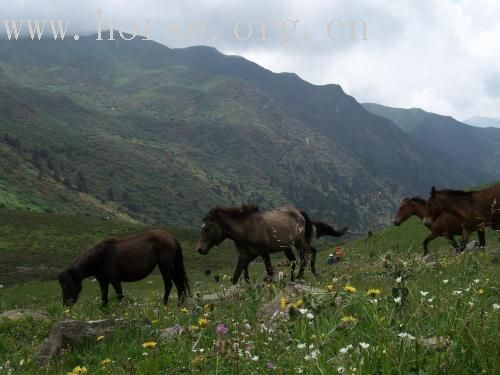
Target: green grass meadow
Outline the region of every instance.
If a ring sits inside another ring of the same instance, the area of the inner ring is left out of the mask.
[[[319,289],[301,296],[292,296],[281,301],[283,313],[271,321],[257,317],[260,306],[280,293],[288,281],[288,276],[273,283],[262,283],[263,269],[260,261],[250,267],[252,282],[238,299],[228,299],[208,305],[196,299],[183,308],[177,306],[174,288],[168,307],[160,303],[163,287],[159,274],[155,273],[142,281],[123,285],[126,299],[120,303],[110,292],[110,305],[106,308],[101,307],[98,285],[90,279],[85,281],[80,301],[70,310],[62,306],[60,292],[55,276],[75,255],[99,240],[110,235],[123,236],[145,230],[144,226],[120,222],[52,214],[34,214],[3,210],[0,214],[0,242],[1,266],[0,312],[16,308],[27,308],[48,313],[50,322],[28,319],[0,321],[0,373],[45,374],[268,374],[496,374],[500,373],[498,340],[500,305],[498,276],[499,266],[491,262],[492,254],[500,249],[497,233],[488,232],[488,248],[454,256],[445,240],[435,240],[430,247],[436,261],[428,265],[421,261],[421,243],[427,231],[417,220],[411,220],[400,227],[392,227],[369,238],[356,239],[340,244],[346,254],[342,262],[329,267],[325,262],[326,256],[337,244],[319,243],[318,266],[320,275],[317,279],[307,271],[303,282]],[[200,295],[230,288],[229,279],[236,261],[236,252],[230,242],[212,250],[207,257],[194,253],[198,230],[167,228],[181,240],[193,292]],[[106,318],[125,318],[127,325],[64,352],[44,370],[36,362],[37,350],[54,322],[69,319],[92,320]],[[183,334],[164,341],[159,340],[160,330],[176,324],[183,326]],[[276,272],[288,273],[288,269],[279,267],[280,257],[272,260]],[[214,275],[221,275],[220,282],[215,282]],[[284,314],[290,308],[293,314]]]

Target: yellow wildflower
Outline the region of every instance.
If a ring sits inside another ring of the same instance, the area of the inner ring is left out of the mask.
[[[158,319],[152,320],[151,324],[152,323],[153,324],[156,324],[160,321]]]
[[[100,363],[101,366],[105,366],[111,363],[113,361],[109,358],[105,358],[107,359],[102,360]]]
[[[86,367],[78,366],[75,366],[71,372],[68,372],[68,375],[75,375],[86,374],[87,372],[87,371]]]
[[[350,285],[346,285],[344,288],[344,290],[350,293],[355,293],[357,291],[356,288]]]
[[[100,336],[99,336],[95,339],[98,341],[100,341],[104,339],[106,337],[102,335]]]
[[[201,364],[205,359],[205,358],[204,354],[199,354],[197,355],[193,358],[192,363],[196,365]]]
[[[484,290],[485,289],[481,288],[479,289],[478,289],[477,293],[480,295],[484,294]]]
[[[199,318],[198,323],[199,327],[203,328],[207,326],[209,322],[210,321],[206,318],[204,317],[200,317],[202,318]]]
[[[342,316],[340,320],[345,323],[353,323],[357,321],[357,320],[354,316],[350,315],[346,316]]]
[[[215,308],[214,307],[213,303],[208,303],[204,305],[204,309],[207,311],[211,311]]]
[[[189,311],[187,308],[183,307],[182,309],[181,307],[181,312],[186,313],[190,312]]]
[[[372,289],[368,289],[367,294],[368,295],[372,297],[375,297],[382,293],[381,292],[379,289],[371,288]]]
[[[332,284],[330,284],[326,286],[326,290],[329,292],[335,291],[334,290],[334,285]]]
[[[145,348],[153,348],[157,346],[157,343],[153,341],[148,341],[150,342],[145,342],[141,345]]]
[[[303,301],[304,300],[301,299],[297,300],[294,304],[293,302],[293,307],[297,309],[300,309],[298,308],[302,307],[303,303]]]
[[[282,296],[280,302],[281,309],[286,309],[286,308],[288,304],[288,299],[284,296]]]

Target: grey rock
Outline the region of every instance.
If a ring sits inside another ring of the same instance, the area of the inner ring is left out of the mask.
[[[35,311],[24,309],[14,309],[16,310],[11,310],[4,312],[0,314],[0,319],[5,318],[3,319],[17,320],[23,318],[29,318],[48,321],[49,320],[49,316],[47,313]]]

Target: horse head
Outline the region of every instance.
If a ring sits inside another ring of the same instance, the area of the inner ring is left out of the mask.
[[[411,216],[414,214],[414,210],[411,203],[411,198],[404,198],[401,203],[397,212],[396,212],[395,216],[393,220],[393,224],[397,226],[401,225],[404,222]]]
[[[219,245],[226,237],[223,224],[222,219],[215,210],[211,210],[207,216],[203,220],[201,228],[201,234],[197,246],[197,252],[204,255],[208,254],[210,249],[214,246]]]
[[[81,281],[78,278],[73,268],[70,268],[63,271],[59,274],[59,282],[61,286],[63,294],[63,304],[67,306],[71,306],[75,304],[82,289]]]

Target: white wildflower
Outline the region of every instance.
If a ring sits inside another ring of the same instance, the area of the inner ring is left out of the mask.
[[[306,344],[304,343],[299,343],[297,346],[298,349],[304,349],[306,346]]]
[[[444,279],[443,282],[445,284],[446,284],[450,281],[448,279]]]
[[[403,338],[408,338],[410,340],[415,340],[415,337],[412,335],[406,332],[402,332],[398,334],[398,337]]]
[[[345,368],[343,367],[338,367],[337,370],[338,374],[339,374],[341,375],[345,373]]]
[[[359,345],[360,345],[362,349],[367,349],[371,346],[370,345],[369,343],[360,342]]]
[[[319,357],[320,353],[321,352],[317,349],[311,352],[311,356],[313,359],[317,359]]]
[[[480,281],[480,279],[476,279],[475,278],[474,283],[478,284]]]
[[[496,310],[500,309],[500,304],[496,303],[494,305],[493,303],[493,308]]]
[[[308,319],[312,320],[314,317],[314,315],[313,314],[309,312],[310,313],[306,313],[308,314],[306,315]]]
[[[398,283],[400,283],[402,281],[402,277],[401,276],[395,279],[397,280],[394,280]]]
[[[427,291],[420,291],[420,294],[424,297],[428,294],[430,293]]]
[[[306,314],[308,311],[308,309],[302,308],[300,308],[299,311],[302,315]]]
[[[463,295],[461,294],[464,293],[460,290],[455,290],[457,291],[453,291],[452,294],[452,295],[457,296]]]
[[[401,301],[401,297],[395,297],[394,300],[395,303],[399,304]]]

